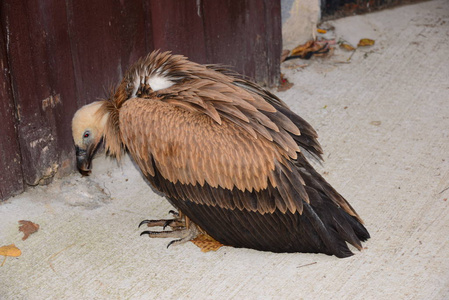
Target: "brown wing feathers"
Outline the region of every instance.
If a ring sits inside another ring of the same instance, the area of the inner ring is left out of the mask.
[[[119,124],[122,141],[144,174],[157,189],[161,191],[187,216],[212,236],[223,243],[235,246],[280,252],[322,252],[342,257],[350,255],[345,240],[360,249],[360,240],[368,239],[369,235],[355,211],[307,162],[300,151],[300,147],[320,158],[322,153],[315,130],[305,121],[290,110],[280,99],[256,85],[216,66],[203,66],[187,61],[184,57],[171,55],[167,53],[153,53],[130,69],[115,94],[116,99],[114,107],[119,110]],[[155,74],[166,76],[176,84],[155,92],[140,79]]]
[[[128,147],[131,153],[152,155],[156,165],[163,176],[173,182],[179,181],[184,184],[203,184],[204,180],[214,187],[219,186],[230,189],[235,186],[243,190],[261,189],[266,188],[270,172],[274,170],[274,160],[283,160],[283,155],[266,139],[254,139],[244,130],[226,120],[220,125],[207,116],[202,114],[198,115],[161,101],[150,101],[140,98],[135,98],[126,102],[123,106],[120,113],[120,125],[124,142]],[[146,158],[137,155],[142,161]]]

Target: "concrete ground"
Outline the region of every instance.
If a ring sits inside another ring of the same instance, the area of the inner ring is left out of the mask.
[[[23,252],[19,258],[8,257],[0,272],[0,299],[271,299],[449,299],[449,3],[445,0],[436,0],[370,14],[333,21],[337,35],[355,44],[361,38],[373,38],[377,43],[369,49],[358,49],[347,64],[348,53],[338,52],[331,59],[298,60],[284,63],[283,72],[294,85],[290,90],[277,94],[318,130],[325,153],[325,163],[318,168],[335,188],[343,194],[364,219],[372,237],[365,245],[365,250],[345,259],[317,254],[278,254],[224,247],[215,252],[202,253],[192,242],[166,249],[168,240],[140,237],[137,225],[142,219],[166,217],[171,208],[168,202],[151,191],[128,159],[118,168],[116,163],[100,158],[95,160],[93,176],[82,178],[78,173],[56,181],[48,186],[36,187],[0,205],[0,246],[14,243]],[[40,230],[24,241],[18,230],[18,220],[30,220],[40,225]]]

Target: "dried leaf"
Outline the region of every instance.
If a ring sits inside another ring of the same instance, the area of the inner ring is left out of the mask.
[[[326,55],[329,51],[329,43],[327,42],[323,43],[314,41],[315,40],[311,40],[302,45],[300,45],[295,48],[291,51],[290,56],[286,58],[286,60],[294,58],[310,59],[313,55],[320,56]]]
[[[6,260],[7,256],[16,257],[20,256],[21,254],[21,250],[17,248],[14,244],[9,245],[0,247],[0,255],[5,256],[5,258],[2,263],[1,266],[3,266]]]
[[[327,30],[322,29],[318,28],[317,27],[317,32],[323,34],[327,33]]]
[[[370,39],[365,38],[360,40],[357,46],[360,47],[369,46],[373,46],[375,43],[375,41],[371,39]]]
[[[340,43],[340,48],[344,49],[348,51],[353,51],[357,48],[355,48],[351,45],[347,43],[342,42],[344,43]]]
[[[281,63],[285,61],[285,60],[288,56],[290,53],[290,51],[288,50],[283,50],[281,56]]]
[[[311,40],[302,45],[300,45],[295,48],[291,51],[291,56],[302,55],[307,52],[311,50],[308,50],[311,48],[314,42],[315,41]]]
[[[285,91],[289,89],[293,86],[293,83],[289,82],[287,78],[284,77],[284,74],[281,73],[280,79],[280,83],[277,90],[279,92]]]
[[[206,234],[199,234],[195,239],[191,240],[191,242],[201,249],[202,252],[216,251],[224,245],[214,239],[210,236]]]
[[[21,250],[16,247],[15,244],[13,244],[9,245],[0,247],[0,255],[4,256],[8,256],[17,257],[21,255]]]
[[[19,227],[19,231],[23,232],[24,234],[22,240],[26,240],[29,236],[30,235],[39,230],[39,225],[34,223],[30,221],[22,220],[21,219],[18,223],[22,225]]]

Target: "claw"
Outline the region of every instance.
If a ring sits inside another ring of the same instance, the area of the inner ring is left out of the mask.
[[[151,222],[151,220],[143,220],[143,221],[139,223],[138,228],[139,228],[144,224],[152,223]]]
[[[176,242],[178,242],[182,240],[183,239],[179,239],[177,240],[173,240],[168,243],[167,248],[167,249],[173,244]]]
[[[150,227],[159,227],[157,226],[163,227],[164,231],[168,225],[169,226],[173,228],[185,227],[185,223],[184,220],[172,219],[167,219],[169,220],[163,219],[159,220],[143,220],[139,225],[139,229],[143,224],[147,224],[149,228]]]
[[[179,216],[179,213],[173,210],[171,210],[170,209],[169,214],[172,214],[174,216]]]
[[[164,225],[163,228],[164,231],[168,225],[169,227],[171,223],[173,223],[174,220],[167,220]]]

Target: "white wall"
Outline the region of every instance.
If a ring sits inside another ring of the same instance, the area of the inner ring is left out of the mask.
[[[290,50],[299,45],[302,44],[315,37],[317,24],[320,19],[320,0],[281,0],[282,14],[282,19],[283,49],[288,49]]]

